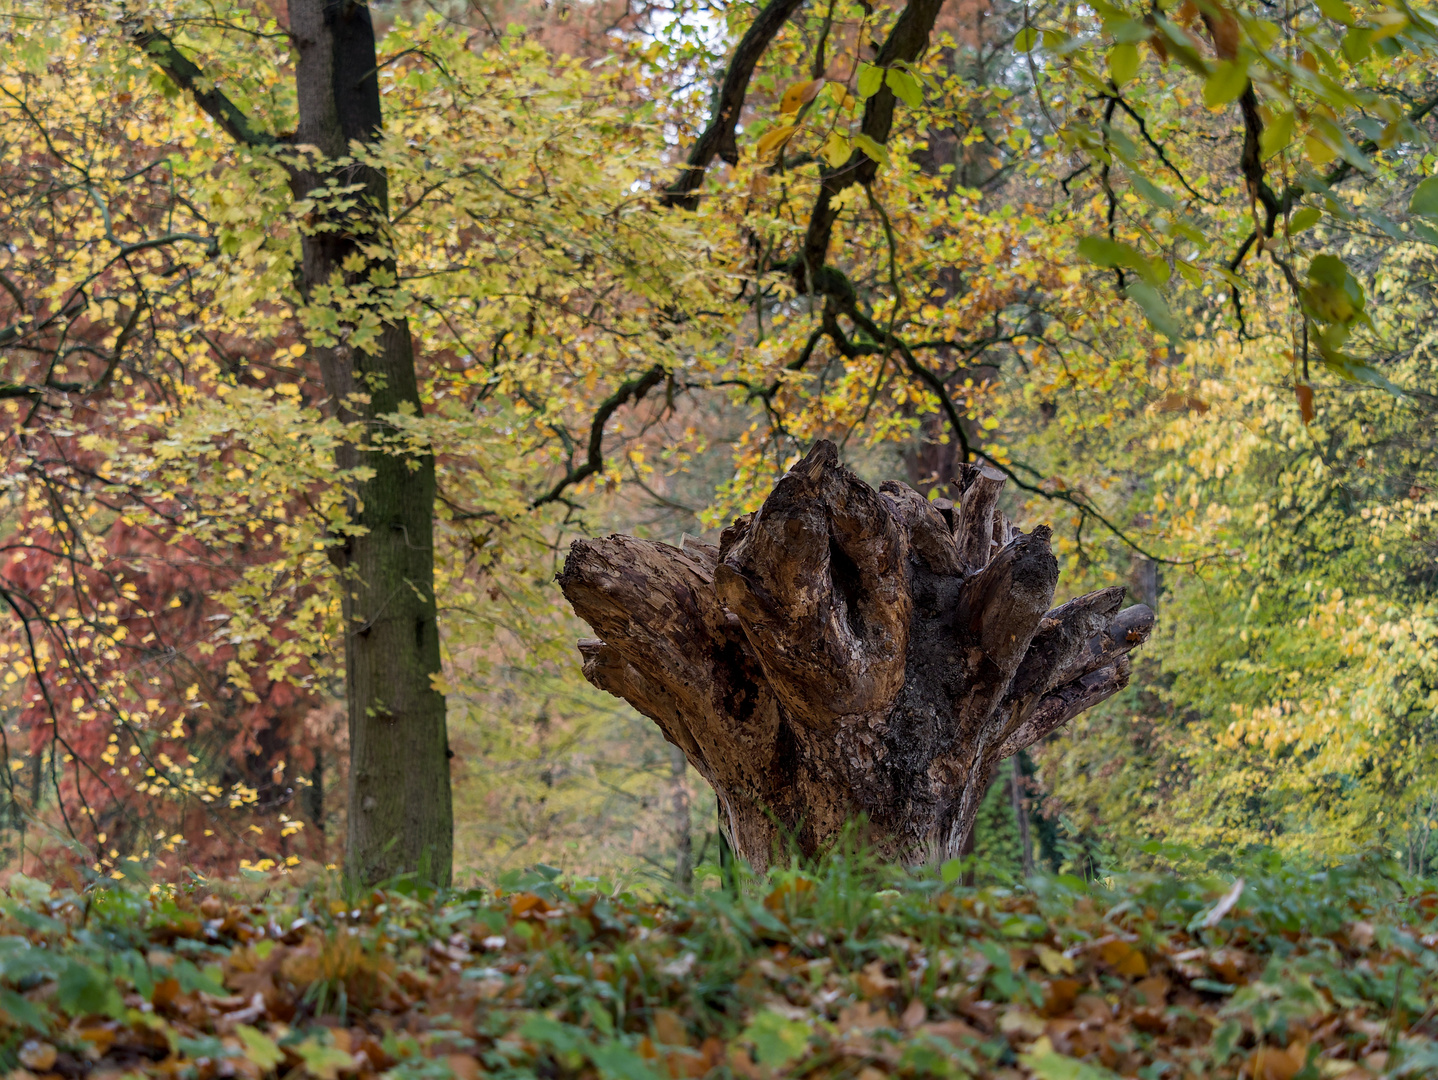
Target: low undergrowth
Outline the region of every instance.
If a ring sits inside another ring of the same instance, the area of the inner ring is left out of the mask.
[[[97,886],[74,893],[17,877],[0,922],[0,1066],[9,1076],[415,1078],[589,1080],[978,1077],[1096,1080],[1107,1077],[1245,1077],[1261,1080],[1438,1076],[1438,893],[1413,893],[1370,864],[1306,872],[1272,866],[1247,870],[1245,880],[1136,876],[1094,886],[1070,877],[1037,879],[1027,888],[966,889],[944,877],[906,875],[835,857],[807,871],[783,870],[728,890],[658,901],[540,872],[508,878],[493,892],[347,891],[337,879],[300,889],[281,880],[203,885],[166,895]]]

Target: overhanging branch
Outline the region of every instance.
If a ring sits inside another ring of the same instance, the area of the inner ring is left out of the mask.
[[[733,133],[747,94],[747,87],[757,63],[781,28],[802,4],[804,0],[770,0],[746,32],[736,48],[717,96],[714,112],[706,128],[691,149],[683,171],[666,192],[662,201],[665,206],[680,206],[692,210],[698,204],[694,193],[703,181],[707,169],[716,155],[731,164],[738,164],[739,156]]]
[[[551,502],[559,501],[565,489],[603,471],[603,444],[604,430],[608,420],[620,407],[632,400],[637,403],[656,385],[666,377],[666,370],[657,364],[641,376],[627,381],[599,405],[592,419],[587,451],[587,461],[572,469],[548,492],[531,503],[532,510]]]
[[[176,85],[193,96],[197,104],[237,143],[255,148],[266,148],[276,145],[280,140],[261,129],[232,101],[205,77],[199,67],[181,53],[170,38],[157,30],[136,28],[131,30],[130,38]]]
[[[801,257],[795,265],[794,278],[801,292],[807,291],[806,276],[824,267],[833,229],[839,215],[833,199],[854,183],[869,184],[877,174],[877,163],[856,148],[845,163],[834,169],[821,169],[821,188],[805,234]],[[898,19],[875,60],[876,66],[887,67],[899,62],[914,63],[927,48],[931,31],[944,0],[911,0]],[[886,83],[866,104],[861,132],[878,144],[887,143],[892,127],[896,96]]]

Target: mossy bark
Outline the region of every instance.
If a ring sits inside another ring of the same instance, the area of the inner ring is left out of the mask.
[[[361,422],[369,442],[340,450],[336,464],[345,471],[361,465],[373,475],[352,481],[351,520],[362,529],[332,551],[341,577],[350,754],[346,871],[361,880],[374,881],[413,871],[434,882],[450,881],[453,825],[444,699],[431,682],[441,667],[432,560],[435,463],[431,455],[381,447],[392,430],[383,418],[420,405],[411,337],[406,320],[384,312],[377,342],[366,350],[343,344],[314,347],[330,400],[340,417]],[[301,290],[307,303],[315,303],[316,290],[338,281],[350,286],[366,284],[378,273],[393,281],[394,260],[365,254],[360,244],[383,239],[388,227],[388,193],[385,173],[361,164],[333,165],[356,142],[370,142],[380,134],[382,121],[373,28],[366,5],[345,0],[290,0],[290,27],[296,43],[299,122],[295,143],[318,149],[309,167],[291,170],[295,198],[306,198],[329,181],[363,185],[357,206],[345,209],[318,202],[317,218],[302,238]]]

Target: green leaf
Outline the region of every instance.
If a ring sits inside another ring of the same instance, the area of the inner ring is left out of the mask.
[[[1231,1056],[1243,1032],[1241,1027],[1235,1020],[1227,1020],[1215,1031],[1210,1048],[1210,1061],[1216,1065],[1224,1065]],[[1232,992],[1230,987],[1226,992]]]
[[[1338,125],[1323,115],[1310,115],[1309,121],[1312,128],[1311,138],[1315,137],[1333,151],[1342,156],[1354,167],[1366,172],[1371,171],[1372,164],[1367,157]]]
[[[1100,236],[1088,236],[1078,240],[1077,249],[1080,256],[1100,266],[1109,267],[1122,266],[1136,269],[1147,261],[1143,255],[1129,245]]]
[[[589,1058],[605,1080],[659,1080],[658,1073],[638,1054],[615,1040],[589,1050]]]
[[[1117,1080],[1117,1074],[1101,1066],[1088,1063],[1056,1052],[1048,1036],[1042,1036],[1027,1053],[1019,1054],[1018,1061],[1030,1070],[1037,1080]]]
[[[1204,90],[1204,103],[1211,108],[1219,108],[1236,100],[1242,95],[1248,84],[1247,63],[1232,61],[1225,61],[1215,66],[1205,83]]]
[[[923,98],[922,89],[917,79],[908,73],[891,67],[885,74],[885,82],[895,95],[907,105],[912,108],[916,108],[922,105]]]
[[[1409,209],[1411,213],[1421,216],[1438,218],[1438,176],[1434,176],[1421,181],[1417,186],[1410,200]]]
[[[1278,115],[1266,126],[1260,137],[1260,155],[1265,160],[1269,159],[1287,147],[1292,140],[1296,118],[1291,110]]]
[[[1195,48],[1192,40],[1184,30],[1160,14],[1155,12],[1152,17],[1160,38],[1169,54],[1194,73],[1206,77],[1210,72],[1205,60]]]
[[[302,1060],[305,1072],[321,1080],[337,1080],[338,1072],[352,1070],[355,1066],[355,1059],[351,1054],[320,1040],[318,1037],[311,1037],[291,1047]]]
[[[1107,267],[1123,267],[1133,270],[1152,283],[1160,283],[1169,277],[1169,268],[1163,261],[1150,259],[1129,245],[1100,236],[1089,236],[1081,239],[1077,246],[1079,255],[1097,265]]]
[[[877,142],[871,137],[863,133],[858,133],[853,138],[854,145],[867,156],[876,162],[887,165],[890,161],[889,154],[885,146]]]
[[[1201,978],[1192,980],[1189,985],[1193,988],[1204,992],[1218,994],[1232,994],[1237,988],[1231,984]]]
[[[780,1067],[801,1056],[807,1047],[811,1028],[809,1024],[796,1020],[789,1020],[770,1010],[765,1010],[754,1017],[744,1032],[741,1038],[754,1044],[756,1060],[762,1065]]]
[[[80,962],[70,962],[58,979],[56,1001],[65,1012],[73,1016],[96,1015],[108,1015],[117,1019],[124,1015],[124,1008],[118,989],[108,974]]]
[[[859,66],[856,84],[856,96],[862,100],[866,100],[878,92],[884,82],[884,69],[862,61]]]
[[[1151,29],[1142,21],[1126,17],[1105,18],[1103,26],[1105,33],[1117,43],[1122,44],[1135,44],[1148,39],[1152,33]]]
[[[940,875],[944,883],[950,884],[959,879],[963,871],[963,862],[959,859],[949,859],[940,866]]]
[[[1147,282],[1137,281],[1126,286],[1126,295],[1142,308],[1152,326],[1175,343],[1183,340],[1186,336],[1183,328],[1158,290]]]
[[[31,905],[36,905],[46,902],[51,897],[52,888],[50,884],[17,872],[10,877],[8,886],[11,896]]]
[[[1347,381],[1361,383],[1385,390],[1397,397],[1404,397],[1402,389],[1390,381],[1377,369],[1362,361],[1333,347],[1328,339],[1329,335],[1319,334],[1314,339],[1325,367]]]
[[[527,1040],[565,1055],[584,1048],[583,1031],[544,1015],[536,1013],[527,1018],[519,1029],[519,1033]]]
[[[1317,223],[1321,218],[1321,211],[1315,207],[1302,207],[1290,216],[1286,229],[1288,235],[1296,235]]]
[[[1365,295],[1362,286],[1341,259],[1331,254],[1321,253],[1313,258],[1310,264],[1308,285],[1302,290],[1301,296],[1304,307],[1312,317],[1320,322],[1348,326],[1358,321],[1369,322],[1365,310]]]
[[[202,971],[186,960],[178,960],[172,966],[171,970],[183,993],[199,991],[218,996],[225,996],[222,971],[217,965],[209,965]]]
[[[1315,4],[1323,14],[1334,21],[1346,26],[1351,26],[1356,21],[1352,11],[1343,0],[1314,0]]]
[[[1366,384],[1385,390],[1397,397],[1404,397],[1402,389],[1389,380],[1376,369],[1369,365],[1340,353],[1336,353],[1331,356],[1323,356],[1324,365],[1346,380]]]
[[[1132,187],[1147,201],[1154,206],[1164,209],[1171,209],[1175,204],[1175,200],[1165,191],[1138,173],[1130,173],[1129,180]]]
[[[1108,51],[1108,64],[1110,75],[1116,85],[1122,87],[1136,77],[1140,64],[1140,57],[1136,46],[1132,44],[1117,44]]]
[[[1341,44],[1341,48],[1344,55],[1351,63],[1359,63],[1372,52],[1372,32],[1369,28],[1360,27],[1350,30],[1344,37]]]
[[[48,1030],[49,1025],[45,1014],[32,1002],[12,990],[0,989],[0,1008],[13,1025],[43,1032]]]
[[[1034,49],[1039,39],[1038,31],[1031,27],[1023,27],[1014,38],[1014,46],[1016,51],[1028,53]]]
[[[1243,25],[1244,30],[1256,49],[1260,51],[1266,51],[1282,36],[1283,32],[1278,25],[1271,21],[1260,19],[1245,19]]]
[[[244,1024],[240,1024],[234,1029],[244,1048],[245,1057],[263,1072],[268,1072],[276,1068],[284,1059],[284,1055],[273,1040],[255,1028]]]

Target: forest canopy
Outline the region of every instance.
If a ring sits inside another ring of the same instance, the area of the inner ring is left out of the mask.
[[[1000,873],[1048,866],[1088,874],[1254,844],[1320,860],[1376,850],[1426,875],[1438,816],[1438,556],[1432,322],[1438,240],[1438,14],[1404,3],[1100,4],[952,2],[582,5],[0,2],[0,372],[4,839],[9,869],[165,880],[321,862],[373,878],[409,871],[447,881],[539,862],[688,881],[719,849],[712,794],[649,724],[582,680],[574,640],[585,635],[553,581],[572,540],[620,531],[660,541],[714,540],[823,438],[867,482],[899,477],[935,505],[960,501],[956,477],[980,464],[1004,479],[1004,520],[1051,528],[1063,599],[1118,584],[1159,615],[1126,689],[1009,760],[984,799],[975,851]]]

